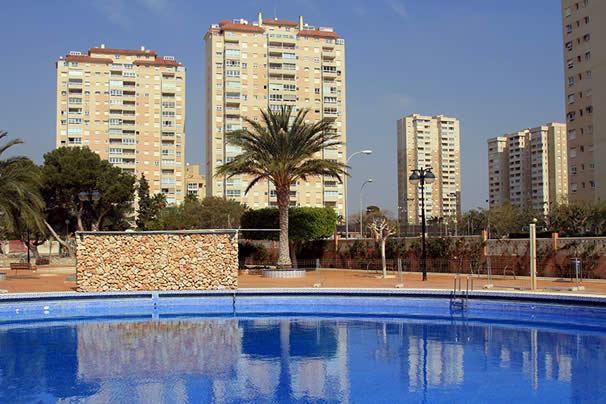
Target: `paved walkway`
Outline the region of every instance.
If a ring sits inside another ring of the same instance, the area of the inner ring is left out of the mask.
[[[0,293],[6,293],[76,291],[75,272],[74,267],[41,267],[35,272],[0,270],[7,273],[7,278],[0,281]],[[320,279],[321,287],[330,288],[394,288],[398,282],[397,275],[391,275],[386,279],[377,278],[379,274],[374,272],[350,271],[327,269],[320,271]],[[279,279],[263,278],[261,274],[255,273],[242,273],[238,280],[240,288],[312,288],[317,281],[316,275],[313,271],[307,273],[305,278],[293,279]],[[551,278],[538,280],[539,291],[566,294],[570,293],[592,295],[606,295],[606,281],[600,280],[588,280],[582,283],[586,290],[578,291],[568,290],[576,285],[568,280]],[[403,284],[405,289],[440,289],[453,290],[453,274],[428,274],[428,280],[423,283],[421,273],[404,273]],[[495,277],[492,282],[495,290],[528,290],[530,285],[529,278],[520,278],[516,279],[499,277]],[[488,283],[486,277],[473,278],[473,289],[482,289]],[[466,277],[462,281],[462,288],[466,287]]]

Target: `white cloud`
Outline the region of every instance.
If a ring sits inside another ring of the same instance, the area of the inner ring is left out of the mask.
[[[394,13],[400,16],[401,17],[405,17],[407,16],[407,12],[403,2],[396,0],[387,0],[388,5]]]

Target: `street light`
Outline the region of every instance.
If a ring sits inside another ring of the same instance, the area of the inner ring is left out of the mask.
[[[363,230],[363,225],[362,206],[362,198],[363,194],[362,193],[364,187],[367,183],[371,183],[374,181],[371,179],[367,179],[362,185],[360,189],[360,238],[362,238]]]
[[[409,181],[414,185],[420,184],[421,190],[421,197],[422,207],[421,211],[422,221],[422,266],[423,276],[422,280],[427,281],[426,254],[425,242],[426,224],[425,215],[424,192],[425,183],[430,184],[435,181],[435,175],[431,171],[431,167],[423,168],[412,170],[412,173],[409,178]]]
[[[350,238],[349,237],[348,226],[348,214],[347,193],[347,175],[345,175],[344,178],[344,187],[345,201],[345,205],[346,209],[345,210],[346,232],[346,239]],[[346,161],[346,165],[348,165],[350,159],[356,155],[361,154],[369,155],[372,154],[372,150],[363,150],[354,153],[348,157]]]

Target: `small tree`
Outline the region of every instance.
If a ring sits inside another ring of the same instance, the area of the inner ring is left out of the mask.
[[[386,259],[385,248],[386,240],[392,235],[396,233],[396,227],[395,223],[389,221],[385,218],[375,217],[372,222],[368,224],[368,227],[374,235],[376,241],[380,243],[381,249],[381,253],[383,274],[383,278],[386,278]]]
[[[149,230],[146,225],[155,219],[159,211],[166,206],[166,197],[162,194],[157,194],[150,198],[149,189],[149,184],[144,175],[142,175],[137,189],[138,200],[138,213],[136,221],[137,227],[140,230]]]
[[[295,254],[298,243],[304,241],[320,239],[330,237],[334,232],[337,216],[334,210],[329,207],[320,208],[302,207],[295,207],[288,210],[290,251],[291,260],[295,260]],[[276,208],[264,208],[262,209],[246,211],[242,216],[241,221],[243,228],[265,229],[277,229],[279,226],[279,210]],[[244,232],[243,237],[251,239],[264,239],[277,240],[280,235],[276,232]]]

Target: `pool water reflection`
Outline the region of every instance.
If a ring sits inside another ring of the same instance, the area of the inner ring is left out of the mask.
[[[63,400],[73,402],[349,402],[488,402],[598,402],[606,393],[603,381],[606,376],[606,333],[599,330],[535,328],[519,324],[468,323],[461,320],[445,321],[397,318],[332,318],[296,317],[208,318],[193,317],[156,321],[133,321],[41,323],[0,326],[0,402],[18,401],[55,402]]]

